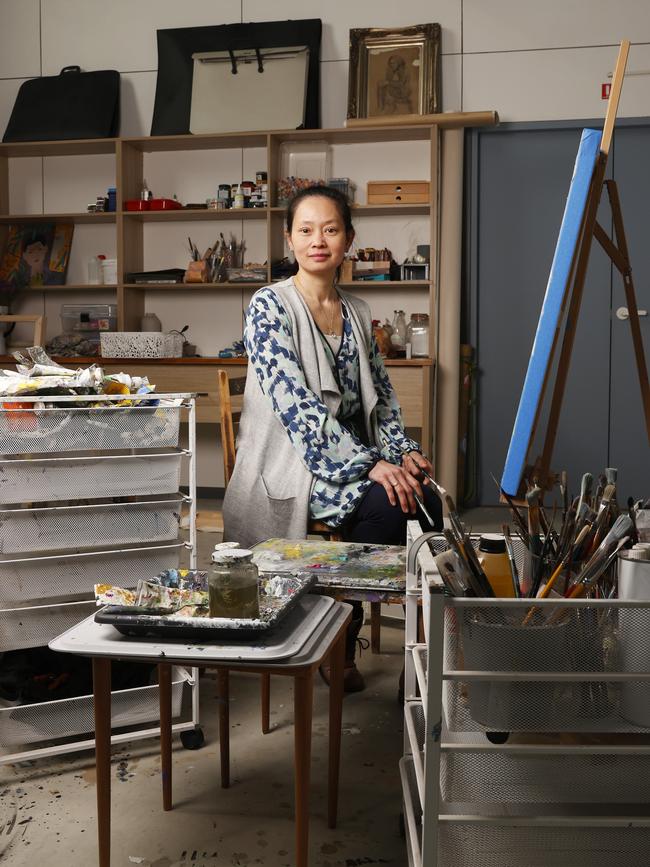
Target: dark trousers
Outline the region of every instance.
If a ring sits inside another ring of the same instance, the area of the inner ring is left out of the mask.
[[[392,507],[383,485],[373,482],[355,511],[340,528],[345,541],[364,543],[406,545],[406,526],[408,520],[418,520],[424,531],[433,529],[419,507],[415,515],[404,514],[399,504]],[[434,521],[436,530],[442,530],[443,525],[442,514],[442,505],[438,496],[427,486],[423,486],[424,505]]]

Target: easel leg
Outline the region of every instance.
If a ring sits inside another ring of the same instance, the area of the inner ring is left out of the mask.
[[[110,764],[111,758],[111,660],[103,658],[92,658],[93,674],[96,770],[97,815],[99,862],[99,867],[110,867],[111,794]]]
[[[294,728],[295,750],[295,829],[296,851],[296,867],[308,867],[309,811],[309,799],[313,689],[313,674],[310,669],[305,674],[294,677]]]
[[[163,799],[163,810],[168,811],[172,809],[172,762],[171,753],[172,743],[171,728],[172,724],[171,713],[171,664],[158,664],[160,720],[160,734],[161,768]]]
[[[217,671],[217,686],[219,706],[219,730],[220,752],[221,776],[221,788],[228,788],[230,781],[229,736],[229,669],[218,668]]]
[[[623,279],[636,362],[640,384],[648,440],[650,443],[650,386],[636,299],[628,250],[617,186],[616,182],[612,180],[607,180],[606,185],[610,201],[616,239],[620,253],[625,263],[625,269],[621,271]],[[614,259],[614,263],[618,268],[618,263]]]

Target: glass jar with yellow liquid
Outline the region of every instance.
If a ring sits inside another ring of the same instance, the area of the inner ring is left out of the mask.
[[[252,561],[253,551],[235,548],[215,551],[212,556],[212,566],[208,573],[209,617],[249,619],[259,619],[258,580],[259,576],[257,567]]]
[[[505,538],[502,534],[494,533],[487,533],[480,536],[477,555],[480,564],[496,597],[501,598],[515,597],[512,576],[510,564],[506,549]]]

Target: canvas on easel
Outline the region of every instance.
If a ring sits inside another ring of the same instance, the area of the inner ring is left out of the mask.
[[[592,239],[597,239],[623,277],[648,436],[650,442],[650,389],[620,205],[615,181],[604,180],[613,131],[630,45],[629,41],[622,41],[619,51],[603,131],[585,130],[582,136],[540,317],[515,421],[501,481],[501,490],[510,497],[520,497],[523,479],[533,480],[543,488],[551,489],[555,479],[551,463],[581,303]],[[543,427],[544,433],[541,454],[532,464],[527,460],[538,425],[542,431],[540,416],[545,391],[552,387],[548,417]],[[615,242],[610,239],[596,220],[603,187],[607,190],[613,215]],[[555,381],[551,384],[551,365],[560,337],[561,324],[566,313],[566,322],[557,364]]]

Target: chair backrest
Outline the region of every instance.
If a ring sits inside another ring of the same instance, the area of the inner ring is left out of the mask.
[[[234,409],[232,397],[241,397],[244,392],[246,377],[229,377],[224,369],[218,371],[218,381],[219,391],[221,440],[223,452],[224,472],[224,486],[228,485],[234,469],[236,452],[235,448],[236,432],[241,415],[241,400],[237,401],[238,407]]]

